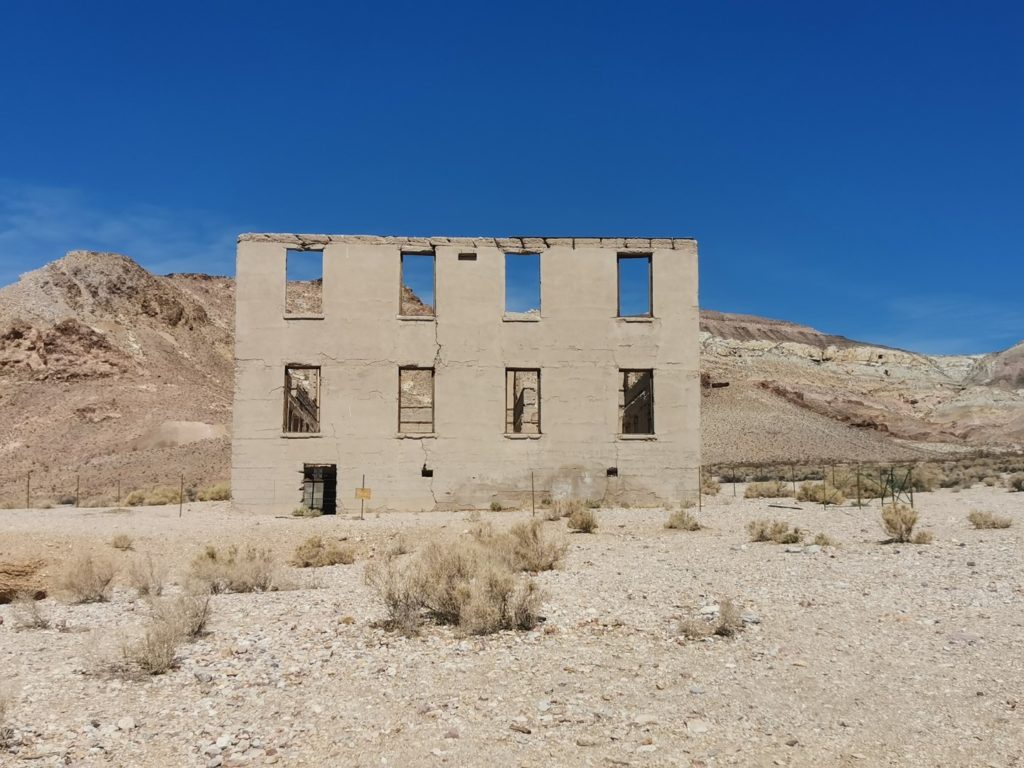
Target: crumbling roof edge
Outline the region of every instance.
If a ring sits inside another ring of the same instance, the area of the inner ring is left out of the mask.
[[[238,236],[238,242],[270,242],[296,246],[302,249],[312,249],[331,244],[355,244],[388,245],[403,247],[434,247],[439,246],[492,247],[515,250],[537,250],[560,246],[577,247],[601,247],[630,250],[690,248],[697,243],[695,238],[584,237],[414,237],[363,235],[342,235],[279,233],[243,233]]]

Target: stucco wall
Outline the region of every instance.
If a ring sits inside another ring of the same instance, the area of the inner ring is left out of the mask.
[[[299,505],[303,463],[337,464],[339,512],[359,509],[353,495],[363,473],[374,494],[369,509],[485,508],[494,499],[506,505],[529,501],[530,477],[534,471],[537,496],[607,498],[638,504],[676,502],[696,496],[700,458],[697,246],[694,240],[524,239],[412,239],[336,236],[244,235],[239,238],[237,260],[236,372],[231,483],[235,504],[241,509],[281,513]],[[315,364],[322,368],[320,436],[286,437],[281,434],[284,365]],[[286,249],[323,249],[323,319],[284,318]],[[435,437],[398,437],[398,367],[406,365],[435,366]],[[505,251],[531,250],[541,254],[542,308],[539,322],[504,322]],[[435,251],[436,320],[399,319],[400,250],[432,245]],[[505,437],[505,367],[541,368],[542,436]],[[654,369],[655,436],[648,438],[618,436],[619,368]],[[648,321],[616,318],[618,252],[652,253],[654,317]],[[475,262],[457,259],[467,250],[478,254]],[[420,476],[423,464],[434,471],[432,479]],[[618,477],[606,477],[608,467],[618,467]]]

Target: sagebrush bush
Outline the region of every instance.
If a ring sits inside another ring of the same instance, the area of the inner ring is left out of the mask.
[[[797,527],[790,528],[789,524],[783,521],[775,520],[756,519],[748,522],[747,527],[748,534],[753,542],[770,542],[778,544],[792,544],[801,543],[803,536],[802,531]]]
[[[567,520],[568,529],[582,533],[591,533],[598,528],[598,521],[596,516],[592,510],[585,508],[580,508],[572,513]]]
[[[325,542],[321,536],[314,536],[309,538],[297,547],[292,558],[292,564],[301,568],[331,566],[341,564],[349,565],[355,562],[355,553],[352,547]]]
[[[671,512],[664,525],[666,529],[670,529],[692,531],[700,530],[701,526],[697,518],[685,508]]]
[[[835,547],[836,543],[833,539],[823,532],[819,532],[814,538],[813,543],[823,547],[828,546]]]
[[[312,509],[303,505],[301,505],[294,509],[291,514],[294,517],[300,517],[307,518],[318,517],[322,515],[322,511],[318,509]]]
[[[820,504],[836,505],[837,506],[843,504],[845,500],[843,493],[838,489],[826,483],[819,483],[805,482],[800,487],[796,497],[798,501],[808,501]]]
[[[124,504],[129,507],[140,506],[144,504],[146,499],[146,492],[139,490],[135,490],[128,493],[124,500]]]
[[[750,483],[743,494],[747,498],[778,498],[792,496],[793,494],[790,484],[777,480]]]
[[[490,504],[490,510],[493,512],[498,512],[503,511],[503,505],[498,501],[492,501]]]
[[[269,549],[262,549],[249,545],[244,550],[233,544],[224,551],[214,546],[207,546],[192,562],[188,580],[198,589],[215,594],[230,592],[244,593],[273,591],[282,587],[280,569]]]
[[[569,544],[559,537],[549,536],[541,522],[536,519],[515,524],[506,532],[496,533],[492,527],[487,525],[477,526],[471,533],[477,543],[487,548],[503,560],[514,571],[540,572],[554,569],[561,563]]]
[[[1011,491],[1020,492],[1024,492],[1024,473],[1017,473],[1010,476],[1007,480],[1007,486]]]
[[[70,602],[78,604],[96,602],[106,602],[109,598],[116,570],[112,562],[105,558],[95,558],[91,555],[84,555],[76,558],[67,564],[58,576],[56,587],[58,591],[64,594]]]
[[[50,619],[42,611],[37,600],[30,593],[18,593],[13,602],[13,618],[16,628],[23,630],[46,629],[51,625]]]
[[[134,542],[132,538],[126,534],[116,534],[111,541],[111,546],[116,549],[123,551],[131,550]]]
[[[203,633],[210,616],[210,600],[208,595],[184,595],[176,598],[154,602],[152,609],[152,614],[141,636],[133,641],[126,640],[122,645],[122,656],[126,671],[140,671],[150,675],[164,674],[176,665],[178,648],[185,642],[195,639]]]
[[[916,536],[912,533],[918,521],[918,514],[916,510],[906,505],[900,504],[890,504],[882,508],[882,525],[893,541],[900,543],[915,543],[926,544],[932,541],[932,535],[927,532],[921,532]]]
[[[712,636],[733,637],[743,629],[743,623],[739,610],[730,599],[721,599],[718,612],[706,617],[692,617],[684,619],[679,623],[678,630],[679,634],[691,640],[701,640]]]
[[[416,631],[425,616],[438,623],[457,626],[461,631],[472,634],[487,634],[506,629],[531,629],[537,624],[541,595],[531,578],[514,573],[502,549],[494,547],[492,538],[473,538],[447,543],[430,541],[411,559],[400,561],[396,558],[387,558],[367,565],[365,580],[381,597],[388,612],[387,626],[410,633]]]
[[[992,512],[973,510],[968,514],[968,520],[975,529],[1002,529],[1009,528],[1012,524],[1012,519],[1008,517],[994,515]]]
[[[718,480],[708,474],[704,474],[701,479],[701,491],[702,495],[708,495],[713,496],[719,494],[721,486]]]
[[[0,688],[0,749],[5,749],[9,746],[14,734],[13,728],[8,725],[8,720],[13,709],[14,698],[12,693],[6,688]]]
[[[552,519],[556,519],[568,517],[575,513],[584,509],[584,505],[581,499],[574,497],[555,499],[551,506],[552,514]]]
[[[163,594],[168,575],[168,567],[161,562],[155,561],[151,554],[146,554],[145,557],[136,557],[128,564],[128,581],[137,591],[140,596],[146,597],[151,596],[156,597]]]
[[[221,501],[230,500],[231,496],[231,492],[230,485],[226,483],[220,483],[214,485],[201,488],[198,492],[197,497],[198,501]]]

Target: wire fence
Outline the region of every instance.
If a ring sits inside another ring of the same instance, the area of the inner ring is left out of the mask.
[[[111,479],[108,475],[98,477],[88,473],[44,472],[34,470],[17,477],[7,476],[0,479],[0,508],[46,509],[60,506],[94,508],[119,506],[166,505],[182,505],[188,502],[226,500],[230,498],[230,486],[228,482],[210,483],[200,482],[180,473],[176,476],[165,474],[147,480],[136,475]]]

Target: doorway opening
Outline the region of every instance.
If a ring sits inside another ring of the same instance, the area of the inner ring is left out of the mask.
[[[302,505],[311,510],[316,510],[323,514],[336,514],[337,465],[304,464],[303,473],[304,477]]]

